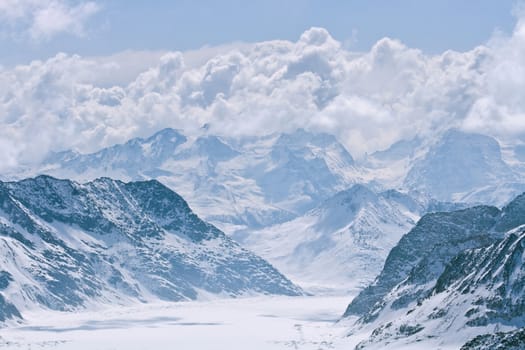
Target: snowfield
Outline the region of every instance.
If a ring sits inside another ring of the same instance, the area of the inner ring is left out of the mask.
[[[300,297],[278,296],[256,296],[236,299],[220,299],[170,303],[164,302],[125,306],[78,312],[37,311],[26,312],[24,321],[0,330],[0,349],[29,349],[34,350],[47,349],[70,350],[153,350],[175,349],[208,350],[268,350],[281,349],[326,350],[332,349],[353,350],[355,346],[370,336],[370,332],[348,335],[349,325],[356,320],[352,318],[340,319],[345,306],[353,296],[312,296]],[[387,350],[420,350],[424,348],[440,350],[458,350],[465,340],[450,333],[450,339],[429,339],[425,342],[407,343],[402,341],[389,344]],[[385,344],[373,344],[370,349],[385,349]]]
[[[204,350],[213,349],[244,350],[265,349],[352,349],[358,341],[345,337],[348,326],[338,321],[352,296],[307,297],[258,296],[246,298],[167,303],[156,303],[110,308],[72,313],[49,311],[26,312],[24,323],[9,326],[0,331],[0,348],[15,349],[70,349],[79,350],[156,349],[195,349]]]

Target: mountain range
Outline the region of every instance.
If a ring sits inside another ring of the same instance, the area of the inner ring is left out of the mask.
[[[520,145],[503,153],[499,142],[491,137],[452,129],[432,139],[401,140],[384,151],[376,152],[363,159],[355,160],[339,140],[329,134],[299,129],[290,133],[235,138],[212,135],[204,128],[199,135],[187,136],[175,129],[165,129],[147,138],[138,138],[88,154],[66,151],[51,154],[40,164],[5,175],[6,179],[17,180],[42,174],[84,182],[101,177],[109,177],[126,181],[157,179],[183,196],[198,215],[230,234],[246,230],[257,230],[292,220],[303,215],[337,193],[348,189],[355,184],[363,184],[378,192],[395,189],[408,194],[419,201],[453,202],[502,206],[525,189],[522,173],[525,168],[520,160]]]
[[[41,165],[26,172],[24,176],[45,174],[82,181],[89,181],[103,176],[128,181],[134,180],[157,179],[182,195],[199,215],[230,233],[238,230],[258,228],[286,221],[316,206],[318,202],[343,189],[353,182],[354,160],[346,150],[333,136],[326,134],[313,134],[300,129],[293,133],[231,139],[205,134],[195,137],[188,137],[173,129],[164,129],[146,139],[133,139],[123,144],[112,146],[91,154],[80,154],[70,151],[51,154]]]
[[[408,172],[404,182],[404,187],[428,194],[433,198],[442,201],[449,201],[503,205],[513,197],[525,191],[525,187],[519,175],[503,160],[500,145],[494,138],[485,135],[464,133],[454,129],[448,131],[433,145],[429,149],[425,156],[415,162]]]
[[[233,138],[210,134],[206,128],[197,135],[185,135],[180,131],[166,128],[149,137],[135,139],[85,155],[70,150],[51,154],[41,163],[4,176],[15,180],[0,183],[0,216],[3,262],[0,274],[0,319],[21,318],[24,311],[37,305],[61,311],[108,303],[125,303],[135,301],[193,299],[209,295],[239,296],[253,293],[298,295],[304,292],[296,283],[311,293],[360,293],[347,308],[342,320],[351,322],[349,334],[367,334],[357,349],[425,343],[477,349],[489,348],[498,342],[519,342],[523,325],[523,253],[525,196],[516,196],[525,190],[523,146],[502,145],[492,137],[452,129],[436,136],[400,141],[385,149],[356,160],[334,136],[299,129],[290,133]],[[48,175],[70,179],[60,181]]]
[[[355,160],[337,138],[325,133],[315,133],[300,129],[293,132],[255,137],[228,138],[212,135],[204,128],[198,136],[185,136],[181,131],[165,129],[145,139],[139,138],[89,154],[80,154],[70,151],[52,154],[39,166],[31,170],[29,176],[43,173],[87,182],[104,175],[125,181],[157,179],[184,197],[196,213],[268,260],[289,276],[312,290],[355,290],[369,283],[380,270],[390,250],[424,213],[455,209],[478,203],[502,205],[525,189],[525,183],[520,183],[519,170],[505,162],[499,143],[489,136],[467,133],[452,129],[433,140],[419,138],[399,141],[386,150],[374,153],[365,159]],[[385,173],[396,174],[395,179],[382,177]]]

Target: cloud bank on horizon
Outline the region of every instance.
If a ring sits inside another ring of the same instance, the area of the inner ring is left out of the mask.
[[[76,149],[82,152],[92,151],[137,136],[145,136],[165,127],[174,127],[192,134],[208,123],[212,132],[226,136],[257,135],[303,128],[332,133],[356,156],[387,147],[399,139],[431,134],[453,127],[484,133],[503,139],[521,139],[525,133],[525,16],[519,15],[512,35],[496,35],[489,41],[468,52],[447,51],[437,55],[428,55],[395,39],[385,38],[379,41],[367,52],[357,53],[349,51],[323,28],[310,28],[296,41],[266,41],[223,50],[198,65],[182,52],[168,52],[154,65],[124,84],[111,79],[119,69],[119,61],[59,54],[45,61],[37,61],[11,68],[0,68],[0,170],[10,169],[22,163],[39,160],[50,150]],[[44,2],[26,0],[20,2],[20,11],[2,15],[14,19],[22,15],[30,34],[44,37],[65,30],[82,31],[82,20],[75,24],[65,21],[52,28],[38,23],[38,16],[26,9]],[[97,10],[89,2],[60,10],[88,15]],[[58,8],[67,3],[57,0],[49,2]],[[36,11],[48,11],[43,6]],[[0,9],[8,2],[0,2]]]

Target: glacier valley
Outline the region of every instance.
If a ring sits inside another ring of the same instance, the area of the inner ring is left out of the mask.
[[[450,129],[431,139],[405,140],[357,161],[334,136],[299,129],[291,133],[236,138],[213,135],[203,128],[200,135],[187,136],[180,130],[164,129],[145,139],[139,138],[85,155],[71,150],[51,154],[41,163],[3,174],[0,184],[0,320],[3,326],[0,347],[79,349],[105,348],[128,349],[156,348],[237,349],[420,349],[423,343],[438,349],[490,349],[495,342],[522,343],[520,329],[525,326],[524,269],[525,180],[517,146],[502,145],[492,137]]]

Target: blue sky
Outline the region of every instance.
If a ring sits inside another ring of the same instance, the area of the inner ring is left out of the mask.
[[[51,57],[58,52],[75,53],[83,56],[104,55],[126,50],[186,50],[235,42],[253,42],[275,39],[297,40],[301,33],[313,26],[325,27],[337,40],[346,43],[351,50],[366,51],[379,39],[386,36],[401,39],[407,46],[418,48],[430,53],[437,53],[450,49],[464,51],[485,42],[496,29],[509,33],[515,24],[512,13],[516,0],[434,0],[430,1],[408,0],[349,0],[345,1],[283,0],[245,1],[238,0],[216,1],[159,0],[155,1],[92,0],[98,10],[82,19],[83,26],[81,35],[71,35],[69,27],[45,37],[34,38],[23,34],[28,22],[14,25],[12,20],[0,19],[0,64],[9,65],[28,62],[32,59]],[[74,6],[80,1],[60,1]],[[24,0],[19,3],[31,2]]]

